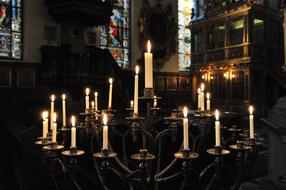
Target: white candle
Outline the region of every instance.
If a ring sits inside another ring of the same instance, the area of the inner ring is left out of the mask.
[[[94,93],[95,99],[95,111],[98,111],[98,92],[96,92]]]
[[[250,106],[249,109],[249,114],[250,112],[249,119],[249,125],[250,139],[254,139],[254,117],[253,113],[254,109],[253,106]]]
[[[155,95],[154,98],[153,107],[156,108],[157,106],[157,97]]]
[[[85,90],[86,97],[85,95],[85,106],[86,110],[89,110],[90,109],[90,105],[89,96],[90,90],[91,89],[87,88]]]
[[[188,117],[188,111],[187,107],[184,107],[183,112],[184,116],[183,123],[183,149],[185,150],[189,150],[189,133],[188,129],[189,127],[188,120],[187,115]]]
[[[219,112],[217,109],[215,112],[216,121],[215,122],[215,146],[221,146],[220,131],[220,125],[219,116]]]
[[[207,111],[210,111],[211,107],[210,102],[210,93],[207,93]]]
[[[42,134],[43,138],[47,138],[48,130],[48,113],[49,112],[45,111],[42,113],[43,123],[43,133]]]
[[[151,45],[150,40],[148,40],[147,45],[147,51],[144,55],[145,61],[145,88],[153,88],[153,56],[151,52]]]
[[[133,108],[134,106],[134,101],[132,99],[130,102],[130,108]]]
[[[103,129],[103,145],[102,149],[105,150],[109,149],[108,148],[108,133],[107,118],[107,114],[104,114],[103,117],[103,126],[104,124]]]
[[[111,78],[109,78],[109,97],[108,104],[108,108],[112,108],[112,93],[113,83],[113,79]]]
[[[200,110],[201,106],[201,94],[200,96],[201,92],[201,90],[202,89],[198,88],[198,110]]]
[[[204,96],[204,91],[205,87],[203,83],[201,85],[201,111],[205,111],[205,107]]]
[[[95,105],[94,101],[91,101],[91,109],[95,110],[93,109],[95,109]]]
[[[135,74],[134,89],[134,113],[137,114],[138,112],[138,101],[139,85],[139,74],[138,76],[139,72],[139,66],[137,65],[135,69]]]
[[[57,121],[56,123],[57,117],[57,115],[54,111],[53,117],[53,121],[52,119],[53,124],[52,135],[52,142],[55,143],[57,142]]]
[[[72,126],[71,131],[71,146],[72,148],[76,148],[76,133],[75,120],[75,116],[72,116],[71,119]]]
[[[51,95],[51,104],[50,119],[50,129],[54,128],[53,127],[53,122],[54,108],[55,95]]]
[[[65,102],[66,98],[66,96],[64,93],[62,96],[62,114],[63,120],[62,118],[63,125],[62,123],[63,126],[61,127],[66,127],[66,100]]]

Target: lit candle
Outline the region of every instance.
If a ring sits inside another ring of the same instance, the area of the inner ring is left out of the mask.
[[[147,45],[147,51],[144,55],[145,61],[145,88],[153,88],[153,56],[151,52],[151,45],[150,40],[148,40]]]
[[[153,107],[156,108],[157,106],[157,97],[155,95],[154,98]]]
[[[95,102],[93,101],[91,101],[91,109],[93,109],[94,111],[95,107]]]
[[[219,112],[217,109],[215,112],[216,121],[215,122],[215,146],[221,146],[220,131],[220,125],[219,116]]]
[[[254,109],[253,106],[250,106],[249,109],[249,114],[250,112],[249,119],[249,125],[250,139],[254,139],[254,117],[253,113]]]
[[[134,101],[132,99],[130,102],[130,108],[133,108],[134,106]]]
[[[198,88],[198,110],[200,110],[201,106],[201,90],[202,89]]]
[[[109,78],[109,93],[108,108],[111,109],[112,107],[112,93],[113,83],[113,79],[111,78]]]
[[[71,119],[72,126],[71,131],[71,148],[76,148],[76,133],[75,120],[75,116],[72,116]]]
[[[135,69],[135,75],[134,90],[134,113],[137,114],[138,112],[138,97],[139,81],[138,83],[139,79],[139,74],[138,76],[139,72],[139,66],[137,65]]]
[[[204,91],[205,87],[203,83],[201,85],[201,111],[205,111],[205,106],[204,97],[205,99],[204,95]]]
[[[42,135],[44,139],[47,138],[48,130],[48,111],[44,111],[43,113],[42,111],[43,125],[43,134]]]
[[[207,95],[207,111],[210,111],[211,107],[210,102],[210,93],[207,93],[206,97]]]
[[[103,129],[103,145],[102,149],[105,150],[109,149],[108,148],[108,133],[107,118],[107,114],[104,114],[103,117],[103,126],[104,124]]]
[[[53,127],[53,122],[54,108],[55,95],[51,95],[51,104],[50,119],[50,129],[54,128]]]
[[[95,111],[98,111],[98,94],[97,90],[94,94],[95,98]]]
[[[188,117],[188,111],[187,107],[184,107],[183,112],[184,117],[183,122],[183,149],[185,150],[189,150],[189,134],[188,129],[189,125],[188,124],[188,120],[187,115]]]
[[[55,143],[57,142],[57,121],[56,123],[57,117],[57,115],[54,111],[53,117],[53,121],[52,119],[53,124],[52,135],[52,142]]]
[[[62,114],[63,120],[62,118],[63,126],[61,127],[66,127],[66,100],[65,102],[66,98],[66,96],[64,93],[62,96]]]
[[[87,88],[85,90],[86,95],[85,98],[85,106],[86,110],[89,110],[90,108],[89,96],[90,90],[91,89]]]

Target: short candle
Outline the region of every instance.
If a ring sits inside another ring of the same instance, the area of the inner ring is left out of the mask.
[[[48,130],[48,111],[44,111],[43,113],[42,111],[43,125],[43,132],[42,136],[44,139],[47,138]]]
[[[87,110],[91,109],[90,108],[89,96],[90,90],[91,89],[87,88],[85,90],[86,97],[85,95],[85,109]]]
[[[145,88],[153,88],[153,54],[151,52],[151,44],[150,40],[148,40],[147,45],[147,51],[144,55],[145,61]]]

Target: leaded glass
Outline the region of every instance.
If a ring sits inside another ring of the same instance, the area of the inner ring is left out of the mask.
[[[21,59],[22,57],[22,5],[21,0],[0,0],[0,57],[2,58],[15,59]]]
[[[129,66],[129,62],[130,40],[130,22],[129,18],[130,14],[129,5],[129,0],[115,0],[114,3],[113,14],[111,17],[109,25],[101,28],[101,34],[100,43],[101,47],[105,49],[109,49],[109,50],[114,58],[120,67],[124,68],[128,68]]]

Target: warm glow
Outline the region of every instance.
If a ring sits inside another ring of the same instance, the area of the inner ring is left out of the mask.
[[[249,112],[252,116],[254,109],[255,108],[251,105],[249,108]]]
[[[225,72],[224,74],[224,78],[228,79],[229,77],[229,72]]]
[[[113,78],[109,78],[109,83],[112,84],[113,82]]]
[[[186,119],[188,115],[188,109],[189,108],[185,107],[183,109],[183,114]]]
[[[202,75],[202,79],[205,79],[205,77],[206,76]]]
[[[86,96],[88,96],[90,92],[90,89],[88,88],[85,89]]]
[[[140,68],[139,67],[137,64],[135,68],[135,72],[138,76]]]
[[[215,79],[213,78],[215,77],[211,76],[211,80]]]
[[[66,94],[63,94],[62,96],[62,100],[66,100]]]
[[[210,93],[206,93],[208,94],[205,96],[207,96],[207,100],[211,99],[210,98]]]
[[[54,102],[55,100],[55,95],[51,95],[51,101]]]
[[[72,127],[75,127],[75,124],[76,120],[74,114],[71,118],[71,121]]]
[[[95,102],[93,101],[91,101],[91,107],[95,107]]]
[[[134,101],[132,99],[130,102],[130,107],[132,108],[134,105]]]
[[[232,78],[235,78],[235,74],[232,74]]]
[[[103,114],[103,123],[106,127],[107,123],[107,114]]]
[[[57,117],[56,111],[55,113],[54,111],[53,118],[53,122],[56,123]]]
[[[198,94],[201,94],[201,90],[202,89],[198,88]]]
[[[151,53],[151,44],[150,40],[148,40],[147,45],[147,52],[150,53]]]
[[[46,120],[48,117],[48,111],[44,111],[43,110],[42,115],[43,120]]]
[[[203,82],[201,85],[201,91],[203,92],[205,88],[205,86]]]
[[[215,115],[216,121],[219,121],[219,111],[217,110],[215,110]]]
[[[98,93],[97,90],[94,94],[95,97],[98,97]]]

